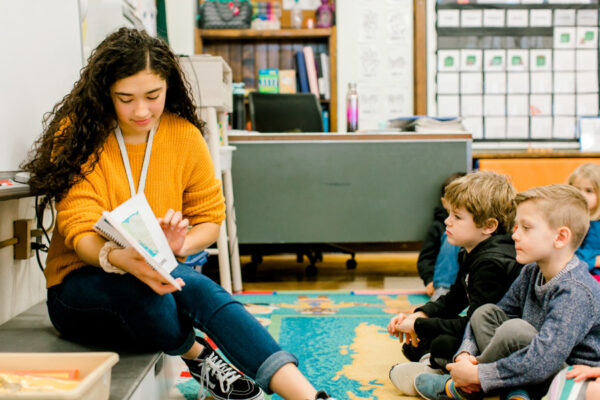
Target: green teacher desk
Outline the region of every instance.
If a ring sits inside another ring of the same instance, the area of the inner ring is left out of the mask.
[[[452,173],[472,169],[471,134],[429,134],[413,133],[339,134],[286,133],[282,134],[229,134],[229,144],[236,147],[232,159],[232,174],[238,238],[241,250],[262,245],[273,246],[330,243],[340,244],[418,242],[422,240],[431,221],[434,207],[439,203],[441,186],[445,178]]]

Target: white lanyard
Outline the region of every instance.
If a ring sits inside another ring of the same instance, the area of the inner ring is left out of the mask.
[[[158,120],[152,129],[151,128],[146,146],[138,187],[137,193],[143,193],[145,185],[149,163],[153,139],[155,133],[159,124]],[[136,194],[132,172],[125,144],[121,130],[119,126],[115,130],[115,134],[120,150],[129,183],[132,198]]]

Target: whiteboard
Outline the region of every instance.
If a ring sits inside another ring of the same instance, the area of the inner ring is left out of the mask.
[[[42,132],[42,116],[47,112],[71,90],[83,65],[80,21],[78,0],[0,0],[0,171],[14,171],[19,169],[19,165],[26,157],[33,143]]]

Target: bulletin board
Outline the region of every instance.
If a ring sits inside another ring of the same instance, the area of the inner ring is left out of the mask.
[[[81,32],[78,0],[0,0],[0,52],[2,59],[0,66],[0,121],[2,122],[0,136],[0,171],[16,171],[26,156],[36,138],[41,134],[43,115],[47,112],[70,91],[78,77],[83,64],[82,56]]]
[[[435,7],[436,19],[435,96],[436,116],[461,116],[465,126],[473,135],[474,141],[550,141],[576,144],[578,139],[577,121],[581,116],[598,116],[598,0],[586,1],[534,0],[501,1],[479,0],[472,1],[438,0]]]

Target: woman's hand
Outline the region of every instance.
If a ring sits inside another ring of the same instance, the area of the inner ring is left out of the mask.
[[[148,286],[155,292],[160,295],[174,292],[179,290],[167,281],[161,274],[154,270],[136,250],[132,247],[128,247],[123,249],[116,249],[111,251],[108,255],[108,261],[112,264],[133,275]],[[185,282],[180,278],[175,278],[181,287],[185,286]]]
[[[188,231],[189,221],[188,219],[184,219],[180,211],[174,211],[173,209],[169,209],[163,218],[158,218],[158,221],[166,237],[173,252],[176,256],[183,255],[183,251],[186,237]]]
[[[566,372],[566,379],[574,379],[575,383],[586,379],[595,378],[600,378],[600,367],[592,367],[584,365],[574,365],[572,369]]]

